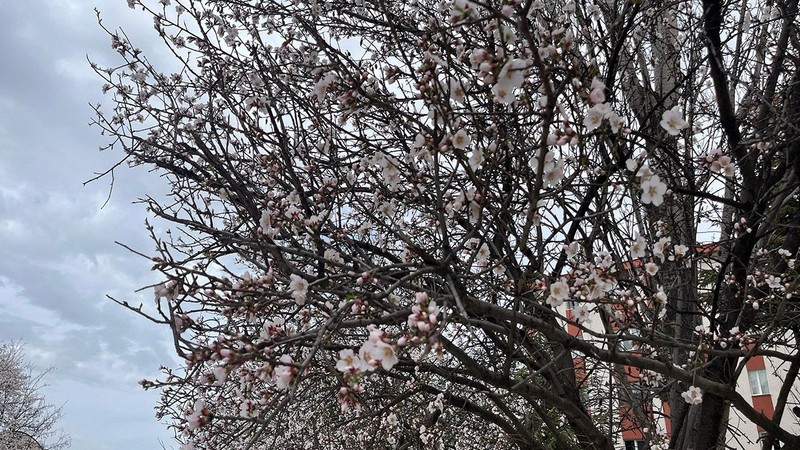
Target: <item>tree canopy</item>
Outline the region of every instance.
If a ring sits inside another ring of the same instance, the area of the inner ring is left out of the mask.
[[[48,403],[41,391],[44,387],[43,376],[47,373],[34,371],[24,359],[24,346],[18,343],[5,343],[0,346],[0,448],[7,450],[61,450],[70,446],[70,439],[60,428],[58,424],[62,416],[61,408]]]
[[[156,308],[125,306],[172,329],[175,350],[185,363],[142,385],[163,390],[158,416],[169,417],[184,448],[383,448],[612,449],[620,432],[619,405],[627,405],[649,448],[711,449],[735,434],[728,417],[736,412],[766,430],[766,441],[800,447],[799,433],[780,422],[796,400],[798,317],[796,258],[800,156],[800,41],[796,0],[774,2],[621,0],[362,1],[269,0],[127,1],[150,16],[179,70],[157,68],[123,31],[105,27],[122,62],[112,67],[93,65],[112,101],[96,108],[96,122],[127,165],[159,171],[170,186],[169,198],[143,197],[156,221],[148,225],[156,250],[146,251],[164,282],[154,286]],[[736,379],[753,357],[768,357],[782,364],[785,383],[768,418],[736,390]],[[670,434],[653,408],[654,401],[669,405]]]

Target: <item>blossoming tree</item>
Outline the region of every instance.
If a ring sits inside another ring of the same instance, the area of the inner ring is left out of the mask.
[[[61,409],[47,403],[41,392],[43,387],[42,380],[43,374],[37,374],[24,362],[23,346],[16,343],[0,344],[0,448],[11,450],[57,450],[70,447],[70,440],[57,425],[62,416]]]
[[[147,226],[157,247],[151,261],[165,281],[155,286],[155,308],[126,306],[172,329],[175,350],[186,362],[143,386],[164,391],[158,414],[171,419],[184,448],[553,448],[612,449],[619,431],[618,405],[627,403],[650,448],[711,448],[728,438],[731,409],[766,430],[768,440],[800,446],[800,437],[780,424],[799,369],[795,258],[800,242],[795,232],[800,162],[800,52],[796,0],[758,8],[745,1],[487,1],[129,0],[129,5],[148,14],[180,68],[170,74],[153,65],[123,32],[106,29],[123,63],[109,68],[94,65],[113,101],[111,109],[98,105],[96,123],[125,154],[124,162],[161,171],[171,187],[169,201],[144,198],[159,226]],[[749,359],[767,354],[788,366],[773,417],[764,416],[736,392],[736,379]],[[671,433],[658,426],[652,401],[669,404]]]

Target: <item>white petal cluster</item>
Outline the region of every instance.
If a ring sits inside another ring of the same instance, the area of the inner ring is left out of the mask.
[[[385,335],[382,330],[375,328],[370,333],[369,339],[360,347],[358,357],[361,358],[363,371],[371,371],[379,366],[388,372],[391,368],[399,362],[393,345],[385,341]]]
[[[608,120],[613,133],[618,133],[624,126],[624,120],[612,110],[610,106],[606,104],[605,85],[600,80],[595,77],[590,86],[590,90],[588,98],[589,103],[592,104],[583,122],[587,133],[593,131],[601,126],[604,120]],[[577,85],[581,85],[578,80]]]
[[[547,187],[555,187],[564,179],[564,162],[556,158],[556,153],[553,151],[547,151],[544,155],[543,175],[543,179]],[[537,173],[540,162],[541,154],[541,150],[536,152],[535,156],[530,161],[531,168]]]
[[[304,305],[306,301],[308,288],[308,283],[305,279],[298,275],[292,274],[290,277],[290,282],[289,287],[292,297],[298,305]]]
[[[297,372],[297,368],[291,365],[293,361],[290,355],[283,355],[280,359],[281,365],[276,366],[273,372],[273,380],[277,388],[281,390],[288,389],[291,385]]]
[[[642,190],[641,201],[646,204],[652,204],[656,206],[662,205],[667,189],[666,184],[662,182],[659,176],[654,173],[648,164],[644,160],[646,155],[641,155],[635,159],[627,159],[626,166],[628,170],[635,173],[635,177],[640,180],[640,186]]]
[[[643,258],[645,255],[646,246],[646,242],[642,236],[637,233],[633,242],[630,250],[631,258],[635,260],[638,259]]]
[[[376,327],[372,327],[368,340],[361,346],[357,354],[351,349],[344,349],[339,352],[339,357],[336,364],[336,369],[341,372],[347,374],[354,374],[372,372],[379,366],[388,372],[399,362],[394,346],[386,341],[386,337],[384,332]]]
[[[662,204],[664,199],[664,195],[667,191],[667,187],[665,183],[661,182],[659,175],[652,175],[652,176],[643,181],[641,185],[642,190],[641,201],[645,203],[653,204],[654,206],[658,206]]]
[[[678,106],[676,106],[668,110],[663,112],[660,125],[669,135],[676,136],[684,129],[689,128],[689,123],[683,119],[683,115]]]
[[[564,280],[560,280],[553,283],[549,286],[549,295],[545,302],[553,308],[560,306],[569,296],[569,286]]]
[[[162,298],[166,298],[168,300],[173,300],[178,292],[178,284],[175,280],[171,280],[164,283],[160,283],[154,287],[154,295],[156,303]]]
[[[415,299],[415,303],[412,307],[412,311],[407,320],[409,327],[415,328],[424,334],[429,333],[438,322],[438,315],[440,310],[435,301],[429,299],[427,293],[421,292],[416,294]]]
[[[470,136],[466,130],[462,128],[457,131],[453,136],[452,141],[455,148],[462,150],[466,149],[470,144],[472,140],[471,136]]]
[[[694,405],[698,405],[702,403],[702,392],[700,388],[694,386],[690,386],[688,390],[682,393],[681,396],[687,404]]]
[[[322,103],[323,100],[327,91],[335,84],[338,79],[337,72],[329,71],[324,73],[316,83],[310,95],[311,98],[315,98],[318,102]]]
[[[530,62],[523,59],[512,59],[505,64],[498,75],[496,82],[491,90],[494,97],[494,101],[498,103],[508,104],[513,103],[516,99],[514,91],[522,86],[525,80],[527,68],[530,66]]]
[[[190,430],[195,430],[209,423],[211,418],[209,410],[206,407],[204,400],[198,399],[195,403],[192,412],[186,417],[187,423],[187,428]]]
[[[716,160],[712,162],[710,168],[712,172],[722,173],[727,177],[732,177],[735,173],[735,166],[732,160],[729,156],[723,155],[724,156],[719,156]]]

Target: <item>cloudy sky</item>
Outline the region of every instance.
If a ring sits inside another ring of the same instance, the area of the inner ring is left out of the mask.
[[[125,0],[0,0],[0,17],[4,18],[0,33],[0,341],[24,341],[29,359],[40,368],[51,367],[46,394],[51,402],[64,405],[63,427],[72,436],[74,450],[140,450],[178,447],[170,441],[171,433],[153,417],[158,394],[140,390],[137,380],[156,376],[160,364],[174,364],[167,335],[159,328],[106,300],[106,294],[133,302],[153,302],[151,289],[138,294],[133,291],[156,280],[146,261],[113,244],[116,239],[148,254],[153,246],[147,239],[143,224],[147,215],[143,207],[133,202],[145,194],[158,195],[166,190],[159,178],[144,171],[124,168],[115,172],[115,185],[108,205],[102,207],[109,193],[109,178],[83,186],[93,174],[109,168],[121,155],[97,150],[107,140],[88,124],[92,116],[89,104],[102,101],[101,82],[88,66],[87,56],[102,64],[115,62],[109,39],[96,24],[94,8],[100,9],[106,27],[121,26],[150,56],[158,53],[151,19],[128,8]]]

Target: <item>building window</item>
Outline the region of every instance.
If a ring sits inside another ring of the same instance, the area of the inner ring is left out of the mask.
[[[765,369],[760,369],[756,370],[752,370],[748,371],[749,384],[751,389],[752,395],[762,395],[769,394],[769,389],[767,379],[767,374]]]
[[[644,450],[645,448],[645,442],[642,440],[631,440],[627,441],[624,441],[625,446],[625,450]]]
[[[619,340],[618,344],[619,350],[627,352],[631,352],[638,343],[633,340],[629,340],[624,338]],[[628,335],[637,337],[641,335],[639,329],[634,328],[630,328],[626,331]]]

